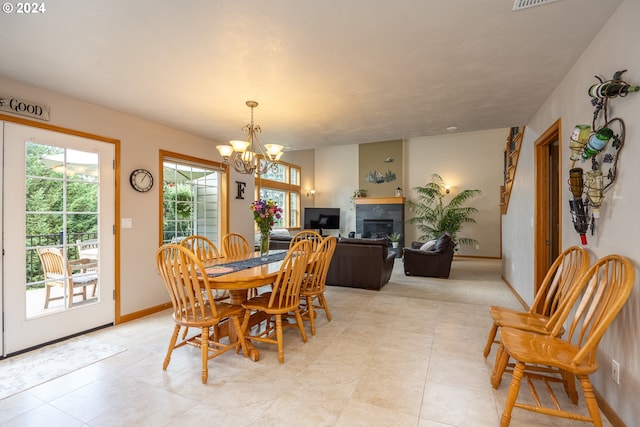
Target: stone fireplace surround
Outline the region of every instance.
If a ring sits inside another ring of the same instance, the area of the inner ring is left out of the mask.
[[[366,198],[357,198],[353,200],[356,206],[356,233],[362,235],[363,238],[376,237],[376,236],[365,235],[365,220],[375,220],[370,223],[371,226],[367,229],[376,229],[375,223],[381,224],[387,220],[392,222],[393,226],[392,232],[401,234],[401,238],[399,244],[400,248],[404,246],[404,238],[405,234],[404,229],[404,207],[405,201],[404,197]],[[380,229],[385,227],[377,227]]]

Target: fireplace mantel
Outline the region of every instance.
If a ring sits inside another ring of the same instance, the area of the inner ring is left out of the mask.
[[[384,197],[380,198],[374,197],[364,197],[354,198],[354,202],[356,205],[375,204],[405,204],[405,198],[401,196],[402,197]]]

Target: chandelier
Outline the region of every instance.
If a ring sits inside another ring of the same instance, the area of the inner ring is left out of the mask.
[[[241,140],[233,140],[229,141],[229,145],[217,145],[216,147],[220,154],[223,158],[225,163],[230,164],[239,173],[252,175],[256,173],[260,175],[265,173],[270,169],[275,172],[277,168],[277,163],[283,153],[283,146],[276,144],[265,144],[263,149],[257,138],[257,134],[262,132],[259,125],[254,125],[253,110],[259,104],[255,101],[246,101],[246,105],[251,109],[251,122],[243,127],[242,131],[247,133],[247,141]]]

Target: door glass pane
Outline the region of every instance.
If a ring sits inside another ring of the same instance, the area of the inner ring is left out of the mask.
[[[99,156],[95,153],[85,152],[41,144],[26,142],[26,237],[26,314],[29,318],[71,309],[75,306],[98,302],[98,226],[99,222],[98,205],[99,183],[98,175]],[[92,251],[81,252],[79,242],[92,241]]]

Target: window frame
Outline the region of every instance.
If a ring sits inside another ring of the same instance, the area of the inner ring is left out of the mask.
[[[278,161],[278,165],[286,167],[285,176],[286,182],[272,180],[264,178],[262,175],[256,174],[255,179],[255,193],[256,199],[260,198],[260,191],[262,188],[286,192],[288,211],[284,212],[285,216],[285,228],[289,230],[301,228],[301,213],[300,213],[302,202],[302,187],[300,183],[302,172],[300,166],[290,163],[282,161]],[[292,169],[297,170],[298,180],[298,184],[291,184],[291,173]],[[297,203],[295,208],[291,207],[293,206],[291,193],[297,194]],[[295,225],[291,226],[291,218],[295,216]]]

